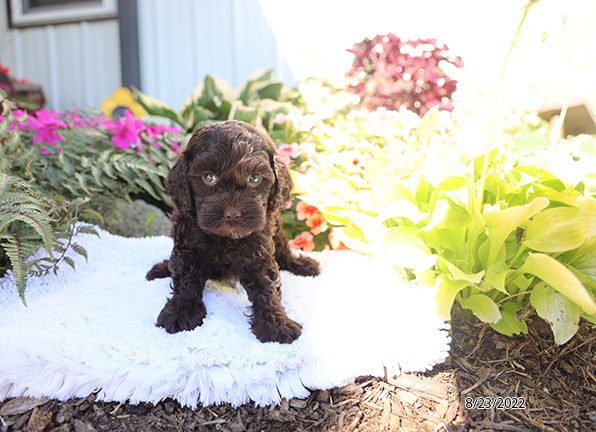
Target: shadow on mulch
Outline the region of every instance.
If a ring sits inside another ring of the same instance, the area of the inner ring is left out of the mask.
[[[374,378],[361,376],[354,384],[329,391],[315,391],[305,400],[284,400],[281,405],[261,408],[248,404],[235,409],[228,405],[200,407],[194,410],[180,407],[175,401],[167,400],[156,405],[146,404],[137,405],[97,402],[93,394],[87,398],[64,402],[19,398],[0,403],[0,432],[22,430],[31,432],[52,431],[58,432],[133,431],[371,431],[393,430],[414,431],[589,431],[596,430],[596,358],[594,325],[583,323],[577,335],[563,347],[555,346],[548,326],[537,317],[529,326],[530,335],[510,338],[497,334],[486,326],[471,324],[460,319],[453,322],[451,356],[446,363],[425,374],[405,374],[399,377]],[[478,407],[496,403],[502,405],[503,409]],[[468,404],[476,404],[476,408],[466,409]]]

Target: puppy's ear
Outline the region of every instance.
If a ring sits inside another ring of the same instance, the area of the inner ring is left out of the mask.
[[[293,185],[290,172],[280,155],[274,154],[271,159],[273,169],[275,174],[276,180],[273,193],[269,200],[268,206],[270,210],[277,209],[283,210],[287,208],[287,205],[291,198],[291,192],[293,188]]]
[[[181,211],[186,213],[190,213],[194,212],[194,205],[192,193],[188,179],[188,159],[188,149],[181,153],[180,153],[166,180],[166,188],[176,207]]]

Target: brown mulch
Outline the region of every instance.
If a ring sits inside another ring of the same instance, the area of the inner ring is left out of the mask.
[[[156,405],[97,402],[93,394],[86,398],[64,402],[19,398],[0,402],[0,431],[58,432],[131,431],[371,431],[393,430],[414,431],[596,431],[596,326],[583,322],[578,334],[563,347],[556,346],[545,323],[537,318],[529,325],[530,335],[508,338],[495,333],[489,327],[471,324],[461,319],[453,323],[451,356],[446,363],[426,373],[381,378],[361,377],[353,384],[329,391],[315,391],[305,400],[284,400],[280,406],[262,407],[247,404],[235,409],[228,405],[199,407],[194,410],[180,407],[175,401],[167,400]],[[489,402],[486,398],[503,398],[506,405],[525,403],[521,409],[466,409],[466,397],[474,403]]]

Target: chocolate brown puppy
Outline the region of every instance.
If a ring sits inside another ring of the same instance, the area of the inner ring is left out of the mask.
[[[157,325],[172,333],[193,329],[202,324],[206,311],[202,298],[203,290],[208,279],[237,278],[245,289],[252,304],[251,325],[252,331],[261,342],[290,343],[301,335],[301,326],[288,317],[281,303],[281,283],[279,269],[288,270],[297,275],[314,276],[319,274],[319,264],[308,257],[295,257],[287,246],[287,234],[283,231],[280,211],[286,207],[293,186],[288,168],[277,154],[275,145],[267,135],[248,124],[237,121],[227,121],[200,127],[192,136],[186,149],[180,154],[167,179],[166,187],[174,203],[172,234],[174,245],[170,259],[155,265],[147,274],[147,280],[171,276],[173,294],[158,316]]]

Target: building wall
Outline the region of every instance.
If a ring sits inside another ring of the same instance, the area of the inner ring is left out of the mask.
[[[217,75],[236,86],[257,69],[275,68],[277,78],[289,83],[293,82],[292,74],[281,54],[258,0],[137,0],[141,76],[141,90],[178,108],[206,73]],[[121,86],[119,20],[109,20],[45,26],[9,30],[5,0],[0,0],[0,61],[10,69],[13,75],[42,85],[47,99],[46,108],[69,109],[73,107],[99,107],[103,99],[110,96],[115,89]]]
[[[237,86],[257,69],[272,68],[276,69],[276,78],[287,83],[293,83],[293,77],[280,51],[271,29],[264,15],[258,0],[178,0],[174,3],[157,0],[138,1],[140,55],[141,61],[141,82],[143,91],[178,108],[207,73],[223,78],[233,86]]]
[[[115,88],[120,87],[120,52],[117,20],[110,20],[46,26],[17,29],[9,29],[5,1],[0,1],[0,61],[9,68],[13,76],[26,79],[32,82],[42,85],[47,101],[46,108],[59,109],[69,109],[73,107],[98,107],[103,99],[111,94]]]

